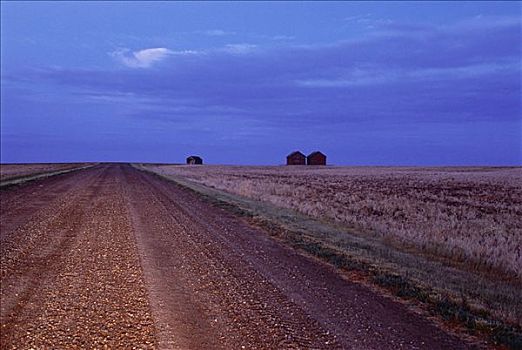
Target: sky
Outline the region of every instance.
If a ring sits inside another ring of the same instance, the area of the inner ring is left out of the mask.
[[[297,149],[306,154],[318,149],[327,155],[329,165],[522,165],[522,26],[522,2],[87,2],[1,2],[1,103],[0,156],[2,162],[73,162],[77,161],[182,162],[190,154],[201,155],[207,164],[283,164],[287,154]]]

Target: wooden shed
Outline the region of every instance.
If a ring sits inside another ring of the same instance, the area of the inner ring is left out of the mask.
[[[287,165],[305,165],[306,163],[306,158],[304,154],[299,151],[294,151],[287,156]]]
[[[310,153],[306,158],[307,165],[326,165],[326,155],[319,151],[315,151],[315,152]]]
[[[186,160],[186,164],[203,164],[203,161],[201,157],[197,156],[188,156]]]

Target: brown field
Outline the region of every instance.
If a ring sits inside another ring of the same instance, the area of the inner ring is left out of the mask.
[[[24,177],[37,175],[47,173],[72,169],[82,167],[87,165],[87,163],[43,163],[39,164],[0,164],[0,181],[4,181],[12,179]]]
[[[201,184],[257,200],[269,202],[281,207],[293,209],[315,218],[344,224],[355,227],[394,243],[418,248],[423,252],[464,262],[478,269],[493,269],[522,277],[522,168],[490,168],[484,167],[456,168],[319,167],[258,167],[224,166],[151,166],[150,169],[165,175],[179,175]]]

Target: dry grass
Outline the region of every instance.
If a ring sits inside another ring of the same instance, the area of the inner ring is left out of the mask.
[[[85,163],[57,163],[53,164],[49,163],[42,163],[38,164],[34,163],[32,164],[0,164],[0,181],[4,181],[12,179],[41,174],[72,169],[84,166],[87,164]]]
[[[522,168],[412,168],[356,167],[253,167],[231,166],[170,166],[154,165],[149,168],[161,174],[182,176],[192,181],[253,199],[268,202],[281,207],[292,209],[317,219],[344,224],[382,238],[392,244],[398,244],[416,248],[425,253],[463,263],[474,269],[499,271],[522,278]]]

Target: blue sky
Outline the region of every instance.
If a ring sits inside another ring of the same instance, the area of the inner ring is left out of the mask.
[[[281,164],[289,152],[323,150],[331,164],[346,165],[522,165],[521,78],[521,2],[142,2],[1,2],[1,162],[122,161],[182,162],[187,154],[200,154],[208,164]]]

